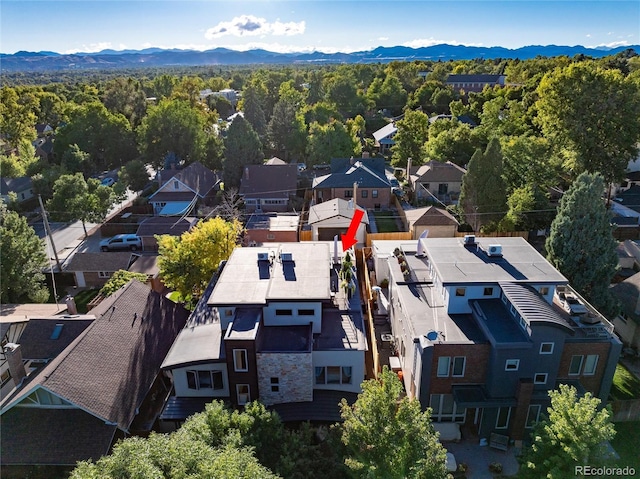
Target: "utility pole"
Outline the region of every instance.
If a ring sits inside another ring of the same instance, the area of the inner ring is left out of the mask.
[[[45,209],[40,195],[38,195],[38,198],[40,205],[43,218],[43,222],[45,227],[45,231],[49,238],[53,251],[56,262],[58,269],[58,271],[62,271],[61,267],[56,248],[54,243],[52,234]]]

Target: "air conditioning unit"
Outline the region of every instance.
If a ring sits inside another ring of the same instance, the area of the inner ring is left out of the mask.
[[[262,252],[258,253],[258,261],[269,261],[269,256],[268,252]]]
[[[502,256],[502,245],[496,244],[492,245],[489,245],[488,250],[488,255],[493,257],[494,256]]]
[[[475,235],[465,235],[464,238],[464,245],[467,246],[471,245],[475,245]]]

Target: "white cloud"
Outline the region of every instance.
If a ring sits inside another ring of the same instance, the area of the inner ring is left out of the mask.
[[[402,46],[413,48],[418,48],[425,47],[442,44],[455,45],[474,46],[478,47],[484,45],[481,43],[462,43],[455,40],[437,40],[432,37],[427,39],[415,39],[408,42],[403,43]]]
[[[385,41],[389,40],[389,37],[378,37],[377,41],[378,40],[381,41]]]
[[[587,34],[586,36],[587,38],[591,38],[591,34]]]
[[[113,47],[112,42],[97,42],[99,43],[84,44],[80,48],[70,49],[64,52],[65,54],[86,53],[93,53],[101,51],[107,49],[112,49]],[[118,49],[126,49],[126,45],[120,44]]]
[[[297,22],[288,22],[284,23],[279,20],[271,23],[263,18],[256,17],[252,15],[243,15],[226,22],[221,22],[211,28],[207,29],[204,36],[209,40],[226,36],[254,36],[265,35],[288,36],[299,35],[304,33],[306,26],[305,21]]]
[[[589,48],[608,48],[612,49],[617,47],[626,46],[630,46],[629,42],[625,40],[621,40],[623,41],[618,41],[606,43],[588,47]]]

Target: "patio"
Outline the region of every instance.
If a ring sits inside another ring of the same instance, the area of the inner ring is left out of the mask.
[[[511,446],[505,451],[496,450],[488,446],[479,446],[479,438],[475,437],[470,437],[459,442],[444,442],[443,445],[450,453],[454,454],[457,464],[463,463],[467,465],[467,470],[463,477],[470,479],[492,479],[497,476],[501,477],[514,475],[518,472],[519,466],[516,456],[520,449]],[[501,475],[497,475],[489,471],[489,464],[498,463],[502,464],[503,468]]]

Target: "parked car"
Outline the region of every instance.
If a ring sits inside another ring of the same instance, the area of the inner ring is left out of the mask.
[[[114,178],[108,177],[106,178],[105,178],[101,181],[101,185],[106,186],[112,186],[115,182]]]
[[[107,251],[128,250],[135,251],[141,249],[141,238],[134,234],[120,234],[109,238],[105,239],[100,242],[100,247],[102,251]]]

